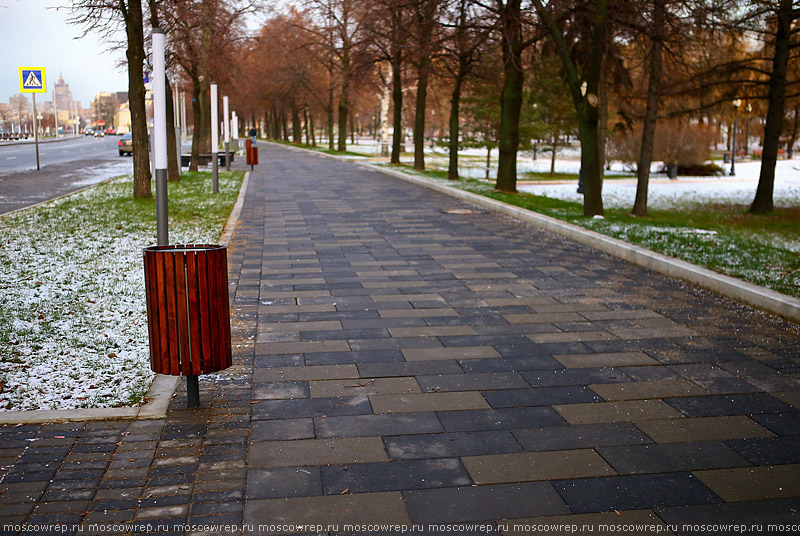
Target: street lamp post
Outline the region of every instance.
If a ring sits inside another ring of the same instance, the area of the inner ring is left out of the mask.
[[[752,106],[750,103],[747,103],[745,107],[747,114],[747,118],[745,136],[745,156],[749,155],[749,135]]]
[[[735,170],[736,146],[737,121],[738,117],[738,109],[742,102],[738,97],[732,101],[735,111],[734,117],[733,132],[732,144],[731,159],[731,168],[729,176],[735,176]]]

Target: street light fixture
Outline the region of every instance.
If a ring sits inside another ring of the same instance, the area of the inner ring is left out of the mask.
[[[742,103],[741,99],[737,98],[732,101],[735,111],[734,117],[733,132],[732,146],[731,157],[731,168],[729,176],[735,176],[735,169],[736,147],[737,120],[738,118],[738,109]]]

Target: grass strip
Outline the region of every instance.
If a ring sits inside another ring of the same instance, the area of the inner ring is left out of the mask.
[[[132,177],[127,175],[79,193],[0,218],[0,410],[64,409],[130,406],[141,402],[154,375],[150,370],[141,248],[156,244],[155,199],[133,199]],[[180,182],[168,184],[170,243],[216,243],[238,195],[244,171],[219,173],[220,194],[211,195],[211,173],[184,173]]]

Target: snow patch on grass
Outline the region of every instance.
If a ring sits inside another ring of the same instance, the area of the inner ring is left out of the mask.
[[[155,223],[144,204],[130,202],[130,178],[126,177],[0,220],[0,410],[62,409],[115,407],[133,405],[141,401],[155,375],[150,370],[142,256],[142,248],[155,242]],[[193,221],[182,224],[170,224],[171,243],[214,243],[222,230],[219,221]]]

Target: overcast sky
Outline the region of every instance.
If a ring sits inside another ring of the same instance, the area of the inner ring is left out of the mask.
[[[88,107],[95,93],[103,91],[112,92],[127,91],[127,75],[124,68],[117,65],[124,57],[123,50],[109,51],[109,44],[104,42],[100,34],[79,39],[83,29],[68,23],[69,14],[65,9],[57,10],[52,8],[71,4],[70,0],[0,0],[0,84],[0,102],[8,102],[9,97],[20,92],[19,83],[19,67],[45,67],[48,96],[37,95],[37,102],[52,100],[52,89],[60,74],[70,86],[74,100],[78,100],[84,108]]]

